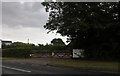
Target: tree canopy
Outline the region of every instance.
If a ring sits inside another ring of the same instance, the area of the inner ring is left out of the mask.
[[[119,4],[114,2],[112,3],[113,2],[105,3],[107,2],[102,3],[98,2],[100,3],[87,2],[89,3],[75,2],[64,2],[66,3],[58,2],[49,2],[51,3],[44,2],[46,3],[42,3],[45,7],[46,5],[46,11],[50,10],[48,23],[47,22],[45,26],[44,26],[45,28],[51,31],[56,30],[57,30],[57,32],[63,35],[72,36],[70,35],[74,36],[75,35],[71,35],[76,33],[80,30],[83,31],[89,29],[90,27],[99,28],[105,28],[109,27],[109,24],[117,24],[118,22],[118,9],[117,4]]]
[[[65,45],[65,44],[62,39],[58,38],[54,38],[51,42],[52,45]]]
[[[119,47],[120,45],[120,39],[119,41],[120,33],[120,27],[118,15],[118,9],[119,11],[118,4],[120,3],[116,2],[43,2],[42,5],[45,6],[46,12],[49,12],[49,16],[48,21],[44,27],[44,28],[50,30],[48,31],[52,31],[57,30],[57,33],[59,33],[63,36],[67,36],[69,37],[68,41],[73,43],[73,48],[80,48],[88,50],[94,49],[95,50],[115,50],[116,53],[115,54],[117,53],[116,50],[120,49]],[[108,54],[108,51],[107,52]],[[113,54],[113,51],[112,52]]]

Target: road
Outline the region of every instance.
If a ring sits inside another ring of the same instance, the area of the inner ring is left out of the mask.
[[[84,74],[114,74],[115,75],[119,73],[115,72],[105,71],[92,70],[88,69],[90,70],[81,69],[69,68],[57,67],[46,65],[41,65],[37,66],[39,65],[35,66],[37,65],[27,64],[18,63],[12,62],[14,63],[3,62],[3,65],[1,66],[0,64],[0,67],[2,67],[2,72],[4,76],[6,74],[11,74],[13,76],[13,74],[18,76],[18,74],[22,76],[29,74],[29,75],[32,74],[30,75],[35,74],[48,74],[46,75],[55,74],[53,75],[57,74],[55,75],[61,74],[65,74],[63,75],[68,74],[75,74],[73,75],[77,74],[75,75]]]

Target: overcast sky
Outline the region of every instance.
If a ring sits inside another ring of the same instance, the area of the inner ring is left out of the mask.
[[[46,31],[43,27],[47,21],[48,17],[48,13],[45,12],[45,8],[41,5],[41,2],[2,2],[2,39],[5,40],[10,40],[14,42],[18,41],[27,43],[27,40],[29,37],[30,43],[39,44],[43,44],[50,43],[51,40],[55,38],[62,38],[64,42],[66,41],[66,37],[63,37],[59,35],[61,34],[51,33],[47,34],[47,29]]]

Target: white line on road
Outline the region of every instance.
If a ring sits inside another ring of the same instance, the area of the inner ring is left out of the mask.
[[[32,71],[29,71],[21,69],[11,67],[5,66],[0,65],[0,67],[7,68],[8,69],[17,70],[18,71],[30,73]]]

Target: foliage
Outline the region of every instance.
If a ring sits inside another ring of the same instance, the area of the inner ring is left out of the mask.
[[[34,44],[30,44],[19,42],[15,42],[10,45],[2,45],[2,47],[3,49],[10,48],[23,47],[34,47],[35,45]]]
[[[33,52],[30,50],[34,49],[32,48],[36,46],[33,44],[28,44],[20,42],[15,42],[10,45],[2,45],[2,56],[5,57],[11,57],[24,58],[29,58],[31,53]]]
[[[66,50],[66,46],[64,45],[54,45],[48,44],[50,45],[38,46],[37,46],[33,49],[36,50],[36,53],[45,53],[58,52],[66,52],[63,50]],[[35,54],[35,51],[34,52]]]
[[[20,48],[22,47],[19,47],[15,48],[11,48],[3,49],[2,52],[2,56],[5,57],[11,57],[24,58],[29,58],[31,53],[31,49],[29,48],[22,48],[24,47]]]
[[[43,2],[42,5],[45,6],[46,12],[49,12],[49,17],[48,21],[44,27],[44,28],[49,30],[49,32],[52,31],[57,30],[57,33],[59,33],[63,36],[67,36],[69,37],[68,41],[72,43],[74,45],[71,47],[76,48],[85,49],[85,52],[86,58],[90,58],[103,59],[118,59],[118,52],[120,48],[120,40],[118,39],[120,36],[120,27],[118,15],[118,2],[83,2],[85,3],[79,2]]]
[[[54,45],[52,44],[47,44],[45,45],[41,44],[37,44],[40,46],[36,46],[33,44],[28,44],[20,42],[15,42],[10,45],[4,45],[2,46],[3,52],[2,51],[3,55],[4,56],[19,57],[20,56],[21,57],[25,57],[23,55],[25,55],[25,53],[28,57],[31,52],[32,54],[35,53],[44,53],[59,52],[65,52],[62,50],[66,50],[66,47],[63,41],[61,40],[63,39],[53,39],[51,42],[53,41]],[[58,40],[58,43],[54,43],[54,40]],[[19,53],[20,51],[21,53]],[[22,55],[20,54],[24,54]],[[22,50],[24,51],[21,51]]]
[[[31,44],[19,42],[16,42],[12,43],[11,47],[27,47],[36,46],[33,44]]]
[[[51,43],[52,44],[47,44],[45,45],[39,44],[39,46],[34,49],[39,50],[36,52],[43,52],[41,53],[45,52],[43,53],[48,52],[54,52],[52,51],[57,52],[64,52],[65,49],[66,51],[66,46],[64,42],[63,43],[62,39],[58,38],[59,39],[56,38],[52,40]]]
[[[51,43],[53,45],[61,45],[65,46],[65,43],[61,40],[63,39],[57,38],[59,39],[56,38],[52,40]]]

